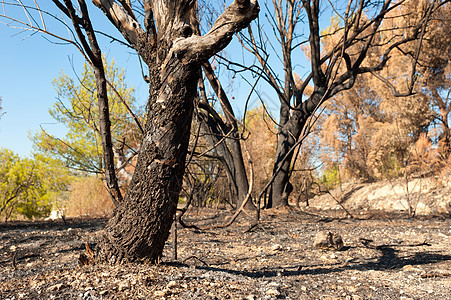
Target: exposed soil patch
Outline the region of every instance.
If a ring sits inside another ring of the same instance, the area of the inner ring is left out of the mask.
[[[202,232],[190,229],[178,228],[178,261],[173,261],[173,244],[172,235],[168,242],[161,264],[155,266],[144,263],[113,266],[99,264],[92,266],[79,266],[78,257],[84,250],[87,238],[93,246],[106,221],[102,219],[68,219],[66,225],[61,221],[0,223],[0,299],[246,299],[451,299],[451,218],[408,219],[396,215],[371,217],[368,212],[364,221],[338,218],[340,212],[331,212],[325,218],[299,211],[263,211],[261,224],[250,230],[247,220],[242,219],[228,228]],[[345,246],[339,251],[320,251],[313,247],[314,236],[323,229],[341,235]],[[223,215],[223,212],[205,210],[186,221],[209,223],[214,216]]]

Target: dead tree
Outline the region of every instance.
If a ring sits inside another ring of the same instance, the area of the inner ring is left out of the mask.
[[[197,86],[202,64],[228,44],[235,33],[248,25],[258,14],[259,8],[257,2],[238,0],[232,3],[218,18],[209,32],[202,36],[194,35],[192,26],[195,15],[195,1],[170,1],[164,0],[144,1],[144,28],[140,25],[128,1],[95,0],[94,2],[106,15],[140,56],[149,68],[150,95],[144,136],[133,177],[124,201],[116,210],[106,227],[101,245],[101,257],[109,262],[130,261],[145,259],[154,262],[160,258],[175,214],[183,177],[193,110],[193,101],[197,94]]]
[[[384,45],[385,49],[378,59],[373,59],[377,63],[368,64],[365,60],[373,47],[381,47],[376,38],[382,33],[381,24],[386,17],[407,1],[396,1],[386,0],[382,3],[378,1],[349,0],[345,9],[338,10],[329,2],[330,6],[341,20],[343,25],[338,30],[340,37],[330,51],[322,52],[321,45],[322,36],[320,32],[320,0],[312,0],[274,1],[273,10],[268,12],[268,21],[271,25],[271,30],[276,36],[272,39],[267,39],[269,32],[264,33],[262,28],[258,27],[256,31],[249,27],[248,33],[241,35],[243,46],[252,53],[260,65],[249,67],[234,63],[230,64],[240,69],[245,68],[257,74],[264,74],[263,78],[276,91],[280,106],[278,124],[278,140],[273,175],[269,186],[269,197],[267,207],[279,207],[288,205],[288,198],[292,190],[290,179],[294,147],[302,144],[303,133],[308,132],[307,127],[309,119],[325,101],[344,90],[352,88],[357,77],[365,72],[374,74],[383,69],[390,57],[390,53],[404,44],[418,40],[424,35],[425,26],[430,18],[431,12],[446,1],[428,1],[417,22],[409,27],[404,36],[395,36]],[[304,77],[303,83],[297,87],[294,78],[292,56],[295,50],[299,51],[302,44],[308,45],[308,55],[310,62],[310,73]],[[283,75],[279,77],[268,58],[271,50],[276,47],[281,50],[276,54],[282,63]],[[308,23],[308,39],[303,40],[299,24],[303,20]],[[411,55],[405,59],[416,64],[416,59]],[[372,16],[364,15],[366,10],[372,11]],[[358,43],[360,49],[356,52],[352,51]],[[313,93],[306,93],[306,89],[312,89]],[[273,44],[276,39],[280,45]],[[418,48],[422,45],[417,43]]]
[[[112,140],[111,133],[111,124],[109,110],[107,90],[107,82],[102,58],[102,54],[89,16],[88,9],[84,0],[78,1],[80,12],[80,16],[77,15],[75,9],[70,0],[64,0],[64,4],[57,0],[53,0],[56,6],[66,15],[72,20],[72,24],[93,69],[96,80],[96,86],[99,111],[99,130],[102,142],[103,156],[105,167],[105,176],[107,187],[113,202],[117,206],[123,201],[122,194],[119,188],[118,180],[116,175]]]
[[[234,201],[235,207],[240,207],[249,192],[249,182],[246,171],[241,144],[242,139],[241,134],[236,117],[229,99],[213,69],[208,61],[202,67],[203,71],[219,102],[224,114],[223,118],[218,114],[208,101],[203,82],[200,82],[200,100],[197,106],[201,109],[198,117],[204,139],[213,147],[212,151],[220,160],[223,165],[227,175],[228,181],[234,196]],[[252,201],[248,201],[247,209],[252,208]]]

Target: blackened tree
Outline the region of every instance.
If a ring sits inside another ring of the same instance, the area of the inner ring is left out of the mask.
[[[393,1],[389,0],[377,1],[349,0],[342,8],[327,2],[341,22],[333,34],[338,37],[333,46],[328,49],[323,49],[323,39],[329,36],[331,32],[321,33],[320,18],[322,13],[319,0],[288,0],[286,1],[272,1],[274,9],[267,12],[270,31],[264,32],[262,25],[253,30],[249,27],[248,33],[242,35],[242,43],[256,58],[260,65],[245,66],[232,62],[238,68],[246,68],[257,74],[263,74],[263,77],[276,92],[280,106],[278,122],[278,140],[272,179],[265,188],[269,191],[267,207],[279,207],[288,205],[288,199],[293,188],[290,182],[291,170],[296,147],[301,145],[305,134],[309,132],[310,119],[324,102],[341,92],[352,88],[358,76],[364,73],[376,74],[385,67],[392,53],[406,45],[413,45],[415,50],[406,54],[406,60],[413,65],[410,82],[412,87],[417,76],[415,70],[422,38],[428,29],[427,25],[433,13],[447,1],[424,1],[419,9],[409,15],[402,14],[400,8],[404,5],[410,5],[408,0]],[[302,45],[310,62],[310,72],[305,76],[300,84],[295,82],[293,63],[293,54],[297,51],[301,51]],[[397,18],[408,18],[412,20],[405,28],[390,27],[391,21]],[[267,60],[273,54],[282,62],[280,68],[274,65],[274,61]],[[302,21],[309,27],[305,36],[300,28]],[[407,96],[413,92],[411,88],[406,93],[395,92],[396,96]],[[279,68],[283,70],[283,76],[276,73]],[[377,57],[374,49],[382,49]],[[279,49],[277,53],[269,53],[275,48]],[[381,35],[390,37],[384,40],[380,39]],[[388,26],[381,26],[386,19]],[[274,33],[275,38],[267,38]]]

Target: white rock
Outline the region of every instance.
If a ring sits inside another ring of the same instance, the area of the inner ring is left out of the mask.
[[[63,284],[61,283],[57,284],[56,284],[47,288],[47,290],[52,291],[58,291],[62,288]]]
[[[84,299],[97,299],[97,297],[95,295],[95,291],[93,290],[88,290],[88,291],[84,293],[83,298]]]
[[[432,211],[432,209],[427,205],[422,202],[419,202],[416,207],[415,212],[416,210],[416,214],[421,215],[429,215]]]
[[[167,284],[167,288],[170,289],[176,287],[178,285],[176,281],[171,281]]]
[[[64,217],[64,211],[60,210],[54,210],[50,213],[49,217],[45,218],[45,220],[55,220],[60,219]]]
[[[164,290],[158,291],[156,291],[154,292],[154,296],[159,297],[164,297],[166,295],[167,291],[165,288]]]
[[[128,281],[124,281],[124,282],[119,283],[118,288],[119,291],[122,291],[128,288],[129,288],[129,283]]]
[[[267,295],[272,296],[276,296],[280,295],[279,291],[275,289],[268,289],[266,292]]]
[[[274,244],[272,247],[273,252],[274,251],[277,251],[282,250],[283,246],[282,248],[282,245],[278,244]]]

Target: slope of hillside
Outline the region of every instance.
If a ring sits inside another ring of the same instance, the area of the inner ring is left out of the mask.
[[[323,210],[329,210],[342,209],[340,204],[348,210],[359,210],[363,211],[372,210],[377,210],[389,212],[400,212],[407,211],[410,204],[417,215],[451,215],[451,174],[441,177],[415,178],[407,180],[403,179],[399,179],[390,181],[386,180],[372,183],[346,183],[327,194],[319,195],[308,201],[308,206],[312,208]],[[301,205],[306,206],[306,202]]]

